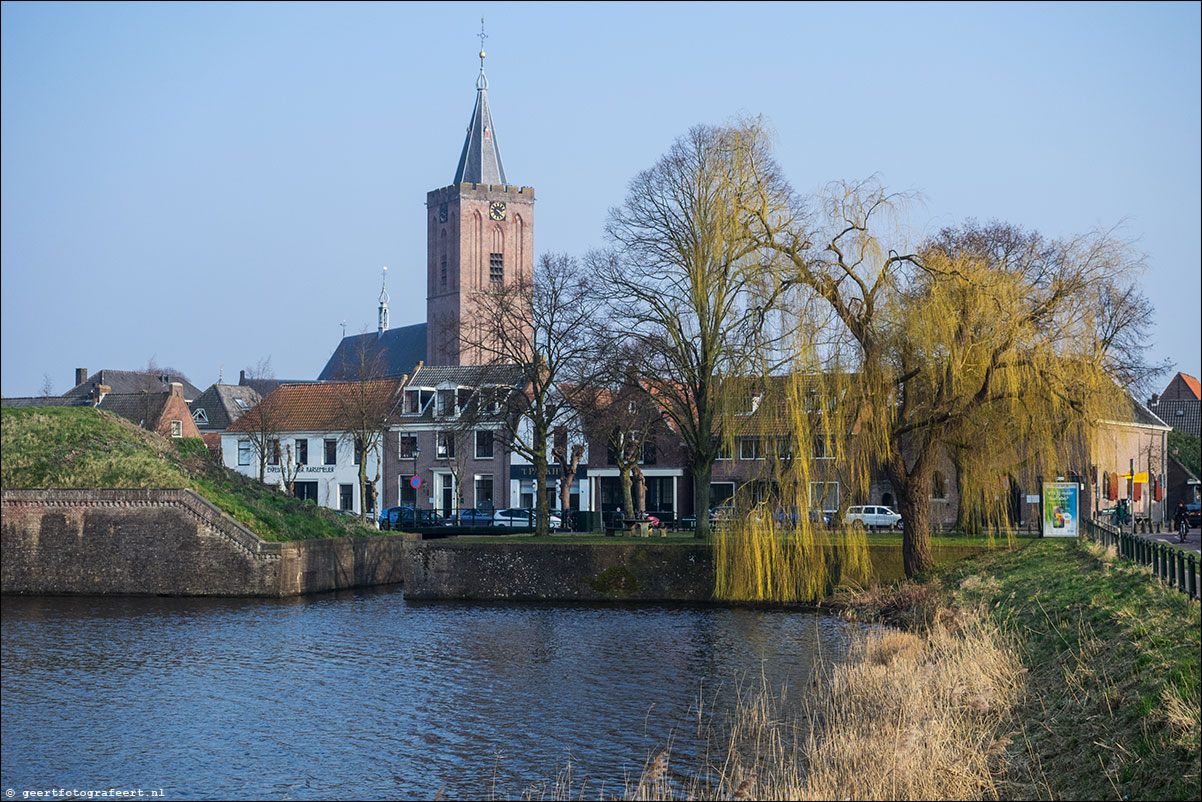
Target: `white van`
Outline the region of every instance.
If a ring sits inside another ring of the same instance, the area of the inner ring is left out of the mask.
[[[845,523],[850,524],[857,521],[867,528],[872,529],[877,527],[900,528],[902,516],[890,508],[883,506],[853,506],[848,508],[847,512],[844,518]]]

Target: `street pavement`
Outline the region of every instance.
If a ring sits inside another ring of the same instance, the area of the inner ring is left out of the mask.
[[[1202,529],[1195,527],[1189,530],[1185,544],[1180,542],[1175,531],[1139,535],[1144,538],[1151,541],[1171,544],[1196,553],[1202,554]]]

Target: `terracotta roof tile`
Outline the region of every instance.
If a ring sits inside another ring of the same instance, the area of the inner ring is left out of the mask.
[[[353,399],[361,392],[365,394],[365,402],[372,407],[386,411],[385,417],[391,414],[399,400],[402,383],[401,379],[382,379],[363,382],[330,382],[280,385],[253,409],[262,408],[263,414],[271,414],[275,420],[274,428],[280,431],[333,431],[348,428],[342,421],[348,407],[359,403]],[[258,415],[251,413],[245,414],[227,431],[249,431],[255,428]]]

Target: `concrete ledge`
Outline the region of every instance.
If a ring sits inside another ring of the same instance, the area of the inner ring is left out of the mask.
[[[173,489],[84,490],[78,489],[5,489],[0,497],[0,592],[7,594],[100,594],[194,596],[288,596],[362,586],[399,583],[403,580],[403,537],[391,536],[299,541],[280,543],[264,541],[191,490]]]

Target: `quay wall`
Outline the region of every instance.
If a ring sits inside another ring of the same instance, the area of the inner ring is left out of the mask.
[[[193,491],[176,489],[5,489],[0,496],[0,592],[7,594],[104,594],[186,596],[288,596],[364,586],[399,583],[403,580],[403,536],[382,536],[282,542],[265,542]]]

